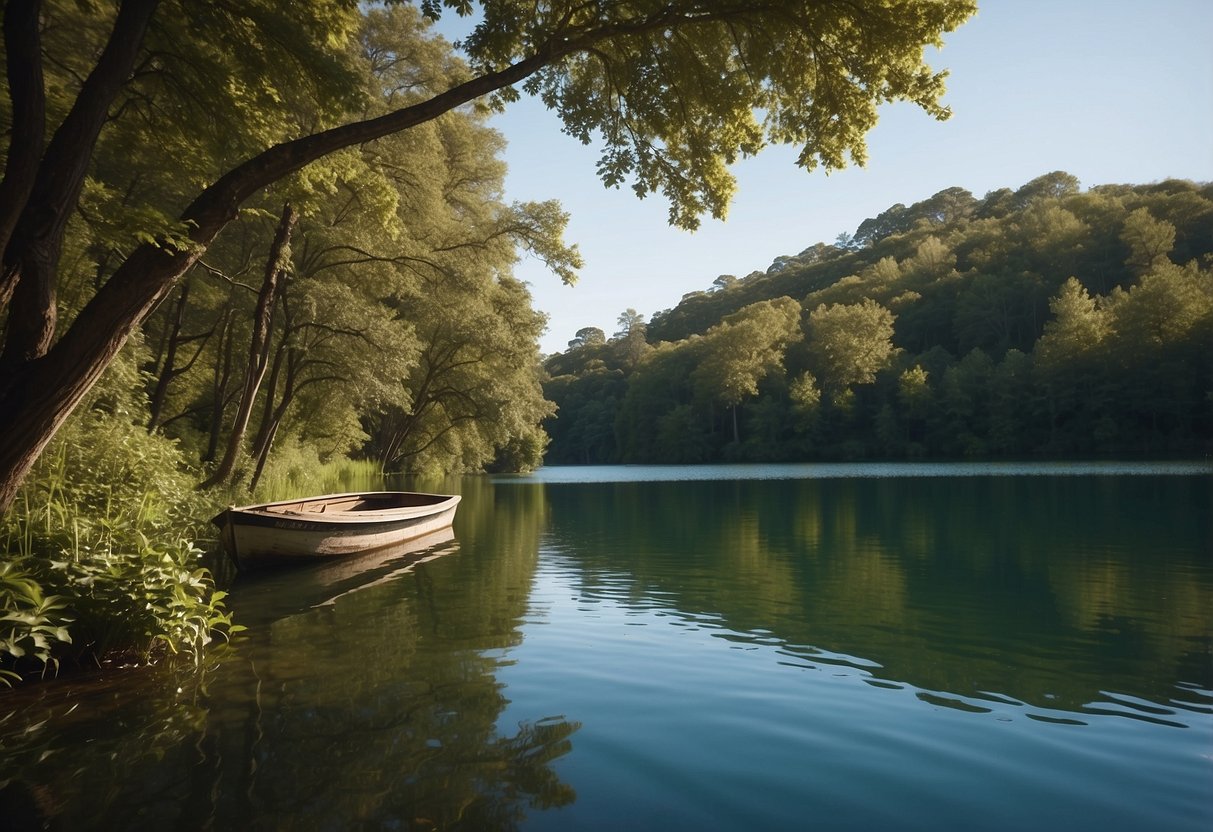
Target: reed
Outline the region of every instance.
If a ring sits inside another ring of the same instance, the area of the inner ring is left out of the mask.
[[[276,499],[288,499],[299,495],[379,490],[383,488],[384,474],[379,463],[369,460],[352,460],[340,455],[321,462],[313,448],[291,443],[276,446],[270,461],[249,502],[269,501]]]

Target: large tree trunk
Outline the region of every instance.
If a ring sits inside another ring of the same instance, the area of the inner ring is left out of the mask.
[[[4,251],[0,285],[11,288],[3,349],[0,353],[0,385],[19,372],[19,365],[43,357],[54,341],[57,319],[57,274],[63,240],[69,218],[75,210],[94,149],[110,107],[130,75],[158,0],[123,0],[109,40],[74,103],[45,150],[29,192]],[[11,6],[24,4],[10,2],[6,11],[6,26]],[[6,213],[14,208],[10,205],[2,209]]]
[[[42,69],[39,18],[41,10],[41,0],[29,2],[8,2],[4,10],[3,31],[7,58],[6,65],[12,113],[12,121],[9,148],[3,178],[0,182],[0,255],[4,252],[33,188],[42,154],[45,128],[45,100]],[[0,273],[0,307],[6,305],[16,281],[16,273],[5,270]]]
[[[280,285],[289,266],[291,234],[298,216],[288,202],[284,207],[267,260],[256,308],[244,385],[239,402],[236,416],[223,457],[215,471],[198,487],[203,489],[211,487],[227,480],[239,455],[252,411],[269,363],[272,323]]]
[[[0,511],[7,511],[23,478],[59,428],[92,387],[125,343],[134,326],[145,317],[171,287],[172,282],[165,282],[143,296],[127,295],[102,291],[100,309],[104,314],[79,317],[63,338],[42,357],[25,361],[7,373],[0,398]],[[162,271],[172,271],[178,276],[192,265],[199,254],[174,252],[147,246],[136,250],[118,270],[129,273],[157,274]]]

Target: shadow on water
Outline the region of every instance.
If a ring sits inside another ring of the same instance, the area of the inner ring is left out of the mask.
[[[276,620],[322,606],[334,604],[347,594],[368,589],[396,579],[437,558],[457,553],[459,547],[452,528],[447,528],[403,544],[348,557],[312,564],[297,564],[237,574],[229,582],[227,605],[237,613],[240,624],[251,629],[260,628]]]
[[[492,491],[470,479],[453,534],[331,565],[237,578],[232,587],[231,608],[251,630],[201,668],[143,669],[106,678],[74,681],[6,694],[0,703],[0,806],[5,828],[243,829],[280,828],[515,829],[531,809],[569,805],[576,796],[550,769],[551,761],[567,753],[579,724],[556,714],[501,732],[496,724],[507,702],[495,677],[503,650],[518,642],[543,514],[541,500],[494,502]],[[492,539],[492,550],[467,544]]]

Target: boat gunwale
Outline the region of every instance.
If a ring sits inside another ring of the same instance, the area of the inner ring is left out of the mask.
[[[440,513],[458,504],[461,499],[461,495],[447,495],[424,492],[404,492],[381,491],[377,492],[347,492],[276,501],[239,507],[235,506],[229,507],[217,517],[216,522],[226,515],[236,522],[241,519],[262,518],[281,519],[293,522],[324,523],[332,522],[337,525],[353,525],[391,522],[395,520],[406,520]],[[373,499],[377,497],[393,497],[399,495],[434,498],[433,502],[424,502],[417,505],[403,505],[357,510],[311,511],[306,510],[290,511],[287,507],[347,499]]]
[[[267,509],[271,507],[357,497],[367,498],[406,495],[420,497],[431,497],[436,498],[437,502],[428,505],[435,505],[459,495],[449,495],[430,492],[392,491],[374,491],[372,492],[340,492],[321,495],[287,499],[258,504],[252,504],[244,506],[231,506],[230,510],[238,511]]]

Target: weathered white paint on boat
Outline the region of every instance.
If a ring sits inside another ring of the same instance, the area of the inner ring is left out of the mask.
[[[227,509],[212,520],[220,528],[223,545],[241,568],[274,561],[327,559],[391,546],[420,537],[450,526],[461,498],[457,495],[443,495],[406,492],[369,492],[326,495]]]

